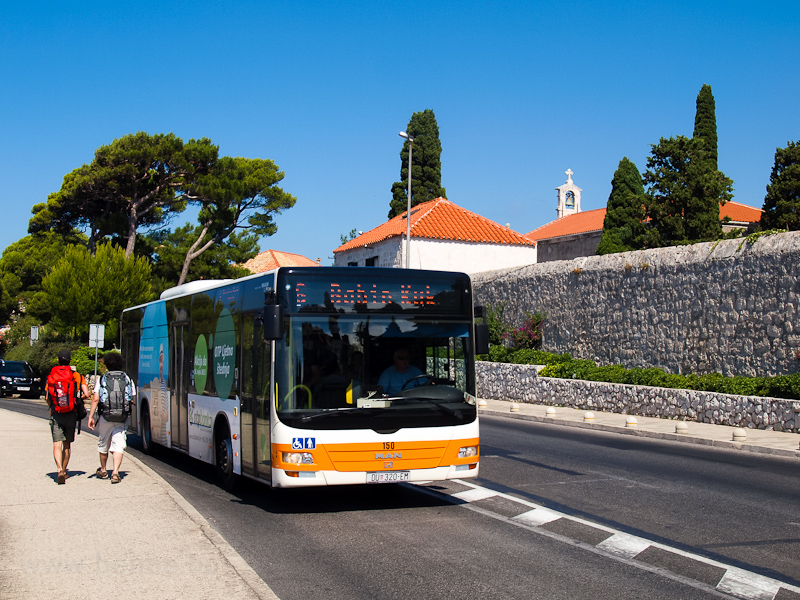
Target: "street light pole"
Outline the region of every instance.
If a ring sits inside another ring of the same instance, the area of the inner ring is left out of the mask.
[[[410,233],[411,199],[412,157],[414,137],[410,136],[407,132],[403,131],[398,134],[409,141],[408,175],[407,204],[407,228],[406,237],[405,260],[405,269],[410,267],[409,259],[410,255]]]

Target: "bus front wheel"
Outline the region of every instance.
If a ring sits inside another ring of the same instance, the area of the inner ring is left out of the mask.
[[[233,471],[233,451],[230,436],[226,434],[219,439],[216,446],[216,464],[218,477],[221,485],[226,491],[231,492],[235,488],[236,482],[236,476]]]

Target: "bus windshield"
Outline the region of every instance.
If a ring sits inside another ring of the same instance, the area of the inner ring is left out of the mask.
[[[470,321],[455,318],[433,318],[425,315],[357,314],[300,314],[292,315],[286,343],[279,345],[278,353],[287,353],[276,361],[277,405],[278,419],[290,426],[305,429],[372,429],[380,431],[394,431],[401,428],[454,425],[472,422],[476,417],[474,392],[472,347],[470,343]]]

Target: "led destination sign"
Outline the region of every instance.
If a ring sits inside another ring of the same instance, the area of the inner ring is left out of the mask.
[[[289,303],[293,310],[304,312],[308,311],[319,312],[331,311],[340,312],[431,312],[451,314],[460,314],[468,296],[468,279],[464,278],[417,279],[375,278],[369,280],[344,277],[319,279],[311,277],[289,277],[284,288],[288,296]]]

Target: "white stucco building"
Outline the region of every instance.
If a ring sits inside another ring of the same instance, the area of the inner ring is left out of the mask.
[[[468,273],[533,264],[537,262],[536,243],[511,229],[465,209],[443,198],[439,198],[411,208],[411,242],[408,268],[457,271]],[[403,267],[407,227],[406,212],[334,249],[334,266],[346,266]]]

